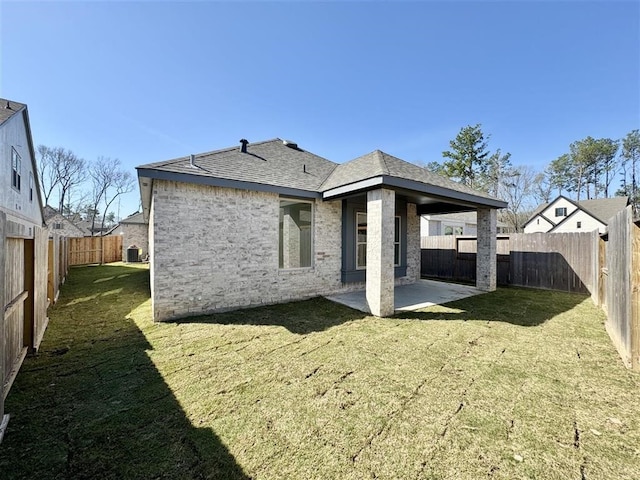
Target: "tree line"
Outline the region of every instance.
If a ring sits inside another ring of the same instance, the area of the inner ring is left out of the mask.
[[[133,175],[122,167],[120,160],[101,156],[93,161],[88,161],[76,155],[73,151],[60,147],[50,147],[40,144],[37,148],[38,156],[38,177],[45,203],[57,209],[59,213],[68,218],[79,218],[91,222],[91,230],[94,231],[98,221],[102,232],[105,226],[115,222],[116,216],[111,209],[118,198],[122,195],[133,191],[135,183]],[[57,205],[50,205],[55,200]]]
[[[628,196],[635,209],[640,202],[640,130],[633,130],[620,140],[607,138],[596,139],[589,137],[570,143],[568,151],[549,163],[543,171],[537,171],[529,166],[512,166],[510,153],[504,153],[499,149],[491,153],[488,144],[491,135],[485,135],[480,124],[463,127],[454,139],[450,141],[450,149],[442,152],[443,161],[426,163],[426,168],[460,183],[508,202],[509,206],[501,212],[499,218],[515,231],[520,231],[535,207],[541,203],[547,203],[562,194],[579,202],[586,199],[609,198],[614,191],[615,196]],[[615,191],[613,183],[618,174],[621,179],[619,187]]]

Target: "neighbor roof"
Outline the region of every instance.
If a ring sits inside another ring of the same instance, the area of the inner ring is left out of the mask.
[[[581,210],[589,214],[597,220],[607,225],[610,219],[627,206],[629,202],[627,196],[585,200],[578,202],[570,199],[562,195],[560,195],[551,202],[542,204],[537,207],[524,225],[526,225],[539,215],[542,216],[553,225],[558,226],[560,222],[558,224],[543,216],[542,212],[559,199],[564,199],[577,206]]]
[[[628,197],[624,196],[625,197],[616,197],[599,199],[585,200],[577,203],[581,208],[599,220],[608,225],[610,219],[627,206],[628,202]]]
[[[6,99],[0,98],[0,124],[4,123],[7,120],[17,113],[23,110],[27,106],[24,104]]]
[[[442,214],[433,214],[425,215],[429,220],[440,221],[454,221],[467,223],[472,224],[477,224],[477,212],[473,211],[469,212],[450,213]],[[497,219],[497,227],[507,227],[507,224]]]
[[[144,220],[143,213],[141,212],[137,212],[119,221],[120,224],[147,224]]]

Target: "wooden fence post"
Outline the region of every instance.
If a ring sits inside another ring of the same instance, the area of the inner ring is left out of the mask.
[[[5,368],[4,362],[6,337],[5,330],[5,275],[6,237],[6,214],[0,211],[0,308],[0,385],[0,442],[2,441],[9,419],[9,415],[4,413],[4,386],[5,380],[4,376]]]
[[[631,220],[631,225],[630,240],[632,244],[631,253],[631,286],[630,290],[631,300],[631,316],[630,320],[631,340],[631,357],[632,369],[636,370],[640,370],[640,228]],[[630,218],[632,210],[629,210]]]

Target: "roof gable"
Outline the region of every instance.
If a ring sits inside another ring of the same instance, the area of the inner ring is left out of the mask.
[[[452,191],[492,200],[497,200],[490,196],[444,177],[419,166],[393,156],[379,150],[375,151],[340,165],[335,169],[321,188],[323,192],[371,178],[381,176],[387,176],[401,179],[405,179],[424,184],[443,188]]]
[[[613,197],[609,198],[585,200],[578,202],[570,199],[562,195],[560,195],[551,202],[539,205],[534,211],[531,216],[523,226],[525,227],[539,216],[550,222],[555,227],[561,225],[567,217],[563,217],[561,221],[556,224],[543,215],[544,211],[551,207],[560,200],[564,200],[574,205],[577,209],[587,213],[602,224],[607,225],[609,220],[628,205],[628,197]],[[569,216],[576,212],[574,211]]]

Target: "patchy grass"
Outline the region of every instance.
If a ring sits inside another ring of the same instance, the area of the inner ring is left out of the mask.
[[[640,479],[640,376],[624,369],[603,328],[603,316],[586,297],[545,291],[507,289],[387,319],[376,319],[321,299],[158,324],[151,323],[147,270],[123,265],[74,268],[57,304],[51,311],[51,322],[39,353],[26,361],[6,402],[12,418],[0,452],[1,478],[163,478],[350,479],[373,478],[431,479],[526,478],[563,479]]]

